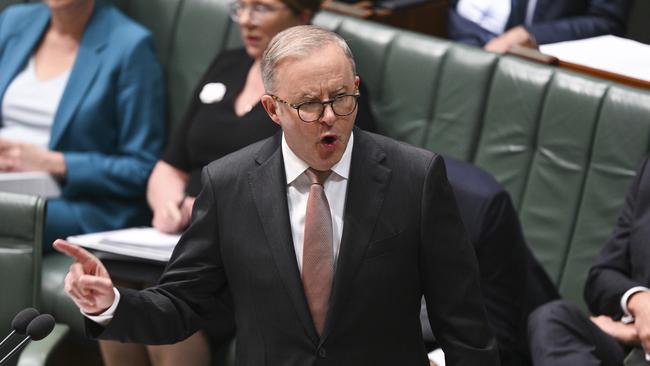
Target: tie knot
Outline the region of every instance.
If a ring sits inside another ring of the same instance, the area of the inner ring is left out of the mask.
[[[322,186],[332,172],[331,170],[323,171],[316,170],[312,168],[308,168],[305,172],[309,178],[312,185],[313,184],[317,184]]]

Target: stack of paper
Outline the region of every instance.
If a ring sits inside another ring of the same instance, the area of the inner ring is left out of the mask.
[[[170,259],[172,252],[181,235],[171,235],[162,233],[152,228],[146,227],[141,228],[133,228],[73,236],[66,238],[70,242],[85,247],[112,253],[164,262]]]
[[[540,46],[540,51],[545,54],[554,56],[563,61],[574,63],[646,81],[650,81],[650,46],[639,42],[610,35],[586,39],[549,44]]]
[[[44,172],[2,172],[0,175],[0,191],[5,192],[38,195],[48,198],[60,196],[60,188],[58,183],[51,175]]]

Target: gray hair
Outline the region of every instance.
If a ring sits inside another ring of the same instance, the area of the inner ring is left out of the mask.
[[[335,33],[313,25],[303,25],[291,27],[279,33],[273,38],[263,54],[261,62],[262,78],[264,86],[267,92],[272,93],[276,92],[275,75],[276,77],[277,68],[281,61],[287,58],[303,58],[328,45],[338,45],[351,64],[353,75],[356,75],[356,66],[350,49],[344,39]]]

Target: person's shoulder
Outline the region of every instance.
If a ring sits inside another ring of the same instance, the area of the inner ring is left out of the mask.
[[[221,62],[228,63],[239,63],[245,60],[251,60],[250,56],[246,52],[245,48],[236,48],[232,49],[224,49],[217,55],[217,59]]]
[[[211,79],[218,76],[223,76],[224,72],[230,75],[238,75],[242,73],[246,74],[253,62],[246,52],[244,48],[237,48],[235,49],[225,49],[219,52],[213,59],[205,73],[204,78]]]
[[[206,167],[206,171],[212,176],[218,176],[222,178],[233,177],[237,177],[243,174],[247,174],[252,167],[258,166],[257,158],[261,155],[269,155],[263,151],[269,151],[274,150],[280,146],[278,142],[279,136],[275,135],[268,138],[261,140],[236,151],[226,155],[210,163]]]
[[[446,166],[448,179],[455,190],[461,190],[467,192],[473,192],[473,194],[483,196],[491,196],[506,192],[502,185],[490,173],[475,165],[450,157],[444,156]]]
[[[2,19],[2,28],[10,32],[20,32],[25,28],[33,24],[35,18],[42,16],[48,16],[48,11],[46,6],[41,3],[36,3],[32,4],[17,4],[7,7],[0,15]]]
[[[105,24],[104,28],[108,31],[107,35],[110,42],[118,43],[126,47],[130,44],[137,44],[145,41],[154,40],[151,32],[145,27],[127,16],[118,9],[114,5],[103,2],[98,2],[96,12],[92,20],[98,22]]]

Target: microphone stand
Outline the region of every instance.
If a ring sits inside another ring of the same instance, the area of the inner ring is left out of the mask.
[[[26,345],[31,339],[32,338],[28,336],[23,340],[15,347],[3,358],[0,361],[0,366],[6,364],[11,357],[18,351]]]

